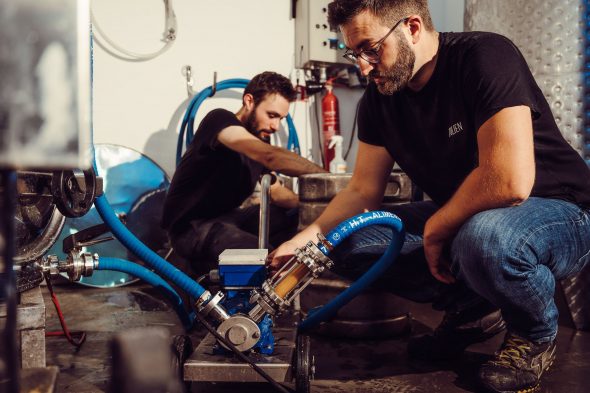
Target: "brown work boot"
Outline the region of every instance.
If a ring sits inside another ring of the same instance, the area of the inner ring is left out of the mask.
[[[500,349],[495,355],[493,359],[487,362],[480,368],[479,377],[482,386],[491,392],[502,393],[529,393],[536,392],[540,387],[540,380],[544,372],[548,370],[555,360],[556,354],[556,346],[555,341],[544,343],[536,343],[508,332]]]
[[[465,349],[473,344],[485,341],[499,333],[505,329],[505,324],[502,318],[500,311],[491,307],[474,308],[454,313],[446,312],[439,326],[430,334],[410,339],[407,349],[409,358],[438,361],[455,359],[462,355]]]

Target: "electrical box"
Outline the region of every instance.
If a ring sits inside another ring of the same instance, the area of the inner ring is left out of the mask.
[[[268,252],[268,249],[225,249],[219,256],[219,273],[222,284],[225,288],[251,288],[260,287],[266,278],[266,270],[265,263]]]
[[[339,63],[350,65],[343,57],[346,48],[341,35],[337,28],[332,28],[328,23],[328,4],[333,0],[296,0],[295,17],[295,66],[298,68],[309,68],[315,65],[329,65]]]
[[[89,0],[0,0],[0,95],[0,165],[19,169],[32,168],[90,168],[90,60]]]

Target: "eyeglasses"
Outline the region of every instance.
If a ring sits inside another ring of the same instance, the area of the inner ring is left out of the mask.
[[[371,64],[376,64],[380,61],[380,56],[379,52],[381,47],[383,43],[387,38],[402,22],[404,23],[410,19],[407,17],[398,21],[389,31],[386,35],[379,40],[372,46],[366,49],[362,49],[357,53],[350,49],[349,49],[344,53],[343,57],[352,63],[356,64],[359,57]]]

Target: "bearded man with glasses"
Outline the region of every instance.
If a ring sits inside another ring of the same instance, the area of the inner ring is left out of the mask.
[[[558,312],[554,300],[555,282],[582,270],[590,259],[590,171],[581,157],[562,137],[546,100],[535,81],[521,53],[509,39],[497,34],[481,32],[439,33],[434,28],[426,0],[334,0],[329,6],[329,24],[339,27],[348,48],[345,58],[355,63],[371,82],[361,100],[359,112],[359,149],[353,176],[347,188],[337,195],[316,221],[270,255],[275,269],[319,232],[326,233],[347,217],[379,207],[390,171],[396,162],[432,200],[409,203],[391,210],[403,220],[408,235],[400,256],[375,285],[417,302],[432,302],[435,308],[446,311],[442,322],[433,334],[411,339],[407,349],[411,357],[446,360],[460,356],[466,347],[507,330],[503,344],[492,359],[481,366],[478,377],[484,389],[495,392],[514,392],[538,390],[541,377],[555,359]],[[390,229],[373,226],[356,232],[333,252],[337,272],[354,279],[384,252],[391,238]]]

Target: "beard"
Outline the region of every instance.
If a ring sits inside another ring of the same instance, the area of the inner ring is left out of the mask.
[[[395,93],[400,91],[406,87],[411,79],[416,58],[409,45],[405,40],[403,36],[398,36],[399,47],[396,62],[391,66],[380,72],[374,69],[369,73],[370,79],[378,78],[379,82],[375,81],[379,92],[384,95],[392,95]]]
[[[265,130],[259,130],[255,115],[256,113],[256,106],[248,116],[244,125],[247,130],[252,134],[266,143],[270,143],[270,135],[263,135],[262,132],[268,132]]]

